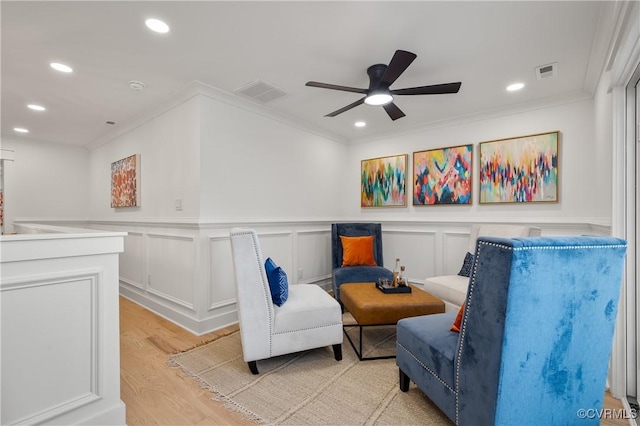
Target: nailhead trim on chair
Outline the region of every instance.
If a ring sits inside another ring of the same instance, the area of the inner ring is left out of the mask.
[[[613,245],[579,245],[554,247],[546,246],[542,247],[538,246],[516,247],[516,248],[497,243],[482,241],[478,241],[478,255],[474,257],[473,266],[469,286],[469,293],[467,298],[462,321],[460,333],[460,339],[464,344],[464,337],[466,333],[466,325],[469,311],[472,306],[473,294],[476,278],[478,260],[483,245],[496,247],[514,251],[537,250],[558,250],[581,249],[585,248],[594,249],[606,249],[626,247],[627,246],[619,244]],[[460,363],[456,363],[455,382],[455,391],[456,405],[455,409],[456,413],[456,419],[455,423],[459,425],[459,375]],[[462,344],[459,345],[457,358],[460,359],[462,351]]]
[[[511,249],[511,247],[480,241],[478,244],[477,253],[474,257],[468,292],[468,296],[465,302],[464,315],[462,321],[460,332],[460,339],[463,344],[466,333],[466,327],[469,310],[472,306],[473,293],[475,286],[478,265],[478,261],[482,249],[482,245],[487,244],[504,248]],[[455,400],[456,408],[455,406],[456,419],[455,423],[459,425],[459,379],[460,361],[462,350],[462,344],[460,344],[458,350],[455,377]]]
[[[540,250],[562,250],[585,249],[602,249],[619,248],[623,248],[627,246],[619,244],[611,245],[583,245],[561,246],[556,247],[550,246],[544,246],[542,247],[538,246],[516,247],[511,247],[496,243],[482,241],[479,243],[486,245],[502,248],[506,248],[515,251]]]
[[[268,288],[268,283],[265,288],[264,277],[266,273],[264,269],[264,265],[261,263],[259,254],[257,249],[258,245],[257,237],[256,233],[252,232],[241,232],[240,235],[247,235],[251,236],[253,244],[254,253],[256,257],[256,260],[259,265],[263,287],[263,294],[267,303],[267,306],[271,306],[268,310],[269,320],[269,352],[270,358],[272,355],[272,332],[273,322],[272,309],[273,311],[272,302],[270,299],[268,294],[266,294],[266,288]]]
[[[298,329],[294,331],[289,331],[283,332],[273,333],[273,335],[280,335],[292,333],[302,331],[331,327],[338,325],[342,326],[342,324],[340,323],[334,323],[336,324],[331,324],[322,326],[312,327],[302,329]]]
[[[401,348],[418,363],[435,378],[444,386],[448,389],[453,393],[456,394],[455,390],[452,388],[437,375],[438,374],[424,364],[417,358],[415,357],[413,353],[399,343],[397,343],[397,346]]]

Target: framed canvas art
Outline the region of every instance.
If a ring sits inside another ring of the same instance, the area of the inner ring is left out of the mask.
[[[559,202],[559,131],[551,132],[479,143],[480,157],[480,203],[516,203],[539,202]]]
[[[407,179],[407,170],[408,154],[401,154],[392,156],[369,159],[361,161],[361,207],[405,207],[407,203],[406,185]]]
[[[135,154],[115,162],[111,163],[111,208],[132,207],[140,207],[140,154]]]
[[[459,205],[472,204],[472,168],[473,144],[427,150],[413,153],[413,205]]]

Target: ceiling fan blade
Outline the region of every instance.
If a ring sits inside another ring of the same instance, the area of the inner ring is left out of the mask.
[[[364,103],[364,98],[362,98],[357,101],[342,108],[326,115],[324,116],[327,117],[334,117],[355,107],[360,105]]]
[[[379,84],[388,87],[400,76],[417,57],[415,54],[407,51],[397,50],[386,69],[381,79]]]
[[[396,120],[405,116],[405,115],[392,101],[391,103],[384,105],[383,106],[383,107],[391,119],[395,121]]]
[[[358,88],[329,84],[312,81],[308,81],[305,85],[310,87],[314,87],[335,90],[344,91],[363,94],[367,94],[367,90]]]
[[[456,82],[454,83],[450,83],[433,85],[410,88],[391,90],[390,93],[396,95],[423,95],[440,94],[444,94],[457,93],[461,86],[461,82]]]

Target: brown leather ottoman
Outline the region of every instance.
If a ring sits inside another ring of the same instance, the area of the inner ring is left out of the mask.
[[[358,323],[360,336],[359,351],[345,329],[345,333],[360,360],[387,358],[394,358],[395,355],[365,358],[362,357],[362,330],[364,326],[394,325],[402,318],[445,312],[445,306],[442,300],[428,293],[413,286],[411,293],[394,293],[390,294],[384,293],[375,287],[375,283],[351,283],[342,285],[340,290],[342,303]]]

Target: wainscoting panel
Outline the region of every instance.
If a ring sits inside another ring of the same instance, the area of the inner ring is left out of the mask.
[[[444,275],[454,275],[458,273],[463,264],[464,258],[468,248],[470,235],[469,231],[456,232],[454,231],[445,231],[443,234],[443,240],[442,249],[443,257],[442,262],[443,266],[442,271],[437,274],[437,276]]]
[[[293,260],[293,232],[287,231],[277,232],[270,231],[260,232],[258,229],[258,237],[264,261],[270,257],[276,264],[284,269],[288,276],[289,284],[297,283],[295,274],[292,274],[294,261]]]
[[[212,237],[209,239],[210,255],[210,272],[208,285],[209,295],[209,312],[236,303],[236,290],[232,256],[229,236],[222,236],[220,237]]]
[[[194,300],[194,285],[196,258],[195,238],[187,236],[181,236],[161,234],[147,234],[147,288],[149,293],[171,302],[195,311]]]
[[[97,271],[89,274],[69,271],[54,279],[41,280],[37,279],[18,282],[4,283],[2,291],[2,317],[12,319],[2,322],[2,346],[11,349],[2,351],[2,424],[26,423],[33,424],[68,412],[99,399],[97,377],[98,353],[97,340],[91,337],[97,335],[97,308],[98,304],[96,287],[101,272]],[[11,388],[5,389],[5,384],[11,384]]]
[[[297,232],[297,271],[291,271],[291,275],[296,275],[298,283],[313,283],[321,285],[329,290],[330,284],[332,267],[331,258],[331,231],[326,229],[321,230],[303,230]]]
[[[383,230],[383,243],[384,265],[387,269],[392,270],[394,269],[396,258],[400,258],[400,265],[405,265],[406,270],[405,275],[410,282],[421,283],[428,276],[432,276],[436,270],[437,232],[429,230],[403,229],[390,230]]]
[[[128,232],[128,235],[124,237],[124,254],[119,257],[119,261],[120,279],[130,285],[142,290],[144,289],[144,239],[142,233],[132,232]]]

